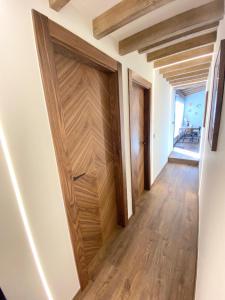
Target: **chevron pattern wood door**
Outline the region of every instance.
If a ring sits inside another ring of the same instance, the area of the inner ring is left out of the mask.
[[[137,84],[133,83],[132,92],[132,96],[130,100],[131,101],[130,108],[130,119],[132,120],[130,125],[131,127],[131,159],[132,175],[134,179],[132,181],[133,187],[133,194],[135,203],[137,203],[141,196],[144,191],[144,89]]]
[[[71,56],[60,53],[55,49],[55,62],[60,94],[62,113],[62,117],[65,127],[66,134],[64,142],[69,159],[70,164],[68,167],[74,176],[85,174],[75,181],[73,181],[73,199],[71,199],[71,211],[74,218],[74,223],[78,222],[81,230],[86,262],[88,266],[100,248],[112,234],[117,224],[116,190],[115,183],[112,140],[112,133],[109,91],[109,79],[107,74],[92,67],[78,61]]]

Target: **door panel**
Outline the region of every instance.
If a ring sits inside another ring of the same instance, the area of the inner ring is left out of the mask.
[[[36,11],[32,10],[35,37],[46,103],[58,167],[65,209],[67,216],[69,228],[81,289],[85,288],[92,275],[96,275],[100,262],[107,254],[104,246],[96,256],[95,254],[111,234],[117,224],[126,227],[128,220],[126,182],[125,153],[123,138],[124,130],[122,88],[122,67],[120,63],[102,52],[79,37]],[[75,116],[73,111],[75,106],[78,110]],[[83,175],[75,180],[71,180],[75,176]],[[92,106],[96,108],[91,110]]]
[[[74,223],[78,220],[81,231],[84,246],[85,258],[88,266],[100,248],[112,234],[117,225],[117,217],[116,196],[114,166],[113,156],[111,120],[109,89],[109,79],[108,74],[80,62],[65,53],[61,53],[55,48],[55,59],[57,76],[58,80],[62,112],[62,120],[65,126],[66,135],[64,141],[69,160],[68,170],[70,170],[74,177],[82,175],[81,177],[73,181],[73,200],[71,204],[74,208]]]
[[[144,89],[137,84],[133,83],[130,107],[131,131],[131,155],[132,161],[131,166],[132,164],[133,190],[134,200],[136,204],[144,191]]]

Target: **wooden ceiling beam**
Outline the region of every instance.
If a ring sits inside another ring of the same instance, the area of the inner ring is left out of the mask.
[[[186,91],[187,90],[180,90],[184,92],[182,93],[186,96],[187,96],[191,94],[196,93],[203,91],[207,90],[206,89],[206,87],[202,87],[198,88]]]
[[[204,87],[199,87],[197,88],[185,90],[182,90],[184,95],[187,95],[201,91],[205,89]]]
[[[206,83],[205,82],[202,82],[198,83],[194,83],[193,85],[193,83],[182,86],[178,86],[180,87],[177,89],[181,90],[185,90],[189,88],[201,87],[205,87],[206,89]]]
[[[200,87],[191,89],[187,90],[181,90],[185,96],[186,96],[196,93],[200,92],[205,90],[205,87]]]
[[[123,0],[116,5],[111,8],[100,15],[93,20],[93,33],[95,38],[100,39],[127,24],[142,16],[167,4],[175,0],[157,0],[159,1],[151,0]]]
[[[49,6],[53,9],[57,11],[61,10],[61,8],[65,6],[70,0],[49,0]]]
[[[185,87],[180,90],[182,90],[186,92],[193,90],[195,90],[205,88],[205,85],[199,84],[201,85],[192,85],[188,87]]]
[[[174,35],[174,36],[168,38],[155,43],[151,44],[148,46],[137,51],[140,53],[144,53],[148,52],[153,49],[157,47],[159,47],[163,45],[168,44],[176,40],[187,38],[192,35],[192,38],[194,34],[202,32],[203,34],[204,32],[205,31],[211,29],[209,30],[215,31],[217,28],[219,24],[219,22],[218,21],[202,26],[200,26],[191,30],[189,30],[183,33]]]
[[[183,62],[190,59],[200,57],[204,55],[213,54],[214,46],[212,45],[207,45],[209,46],[204,46],[200,48],[192,49],[194,50],[189,50],[176,54],[166,57],[160,59],[155,61],[154,64],[154,68],[159,68],[170,65],[184,61]]]
[[[184,93],[185,97],[187,97],[193,94],[194,94],[204,91],[204,89],[200,89],[200,90],[188,92],[189,93]]]
[[[206,47],[205,45],[214,43],[216,41],[217,33],[216,31],[208,33],[189,39],[186,40],[170,46],[162,48],[153,52],[148,53],[147,56],[147,60],[150,61],[163,58],[171,55],[178,54],[181,52],[183,53],[183,52],[191,49],[192,50],[200,49]],[[200,47],[203,46],[205,47]]]
[[[190,78],[186,77],[188,78],[177,79],[167,80],[172,83],[179,82],[185,82],[190,80],[197,81],[199,79],[207,79],[208,75],[208,74],[206,75],[201,75],[193,76]]]
[[[163,74],[163,76],[164,78],[169,77],[171,77],[184,74],[189,73],[200,71],[202,72],[203,71],[208,71],[210,66],[210,63],[205,63],[207,64],[202,64],[195,66],[181,69],[173,71],[168,72]]]
[[[176,94],[183,98],[185,98],[185,94],[181,91],[183,90],[176,90]]]
[[[179,79],[175,80],[167,80],[168,82],[172,84],[175,83],[185,82],[198,81],[200,79],[206,79],[208,78],[208,74],[203,74],[205,75],[195,76],[184,78]]]
[[[185,89],[181,89],[184,93],[188,93],[189,92],[198,90],[203,89],[205,89],[205,86],[197,86],[195,87],[190,87]]]
[[[205,71],[198,71],[190,73],[182,74],[177,76],[173,76],[165,77],[167,81],[168,80],[174,80],[186,78],[190,78],[194,76],[197,76],[208,75],[209,71],[207,70]]]
[[[199,7],[190,10],[175,16],[152,26],[124,39],[119,42],[119,54],[124,55],[133,51],[141,49],[145,47],[149,46],[149,44],[158,42],[161,40],[180,34],[197,27],[206,25],[219,20],[223,18],[224,12],[224,5],[222,0],[215,0]]]
[[[186,93],[187,96],[197,93],[201,92],[205,90],[205,88],[201,88],[201,89],[191,91],[191,92]]]
[[[205,77],[199,77],[195,79],[191,79],[178,81],[169,81],[169,83],[173,86],[178,86],[186,84],[200,82],[207,81],[207,76],[203,76]]]
[[[176,89],[179,88],[181,87],[179,86],[188,85],[189,83],[182,83],[180,84],[172,84],[174,85],[171,84],[172,87]],[[201,80],[203,81],[194,82],[190,82],[190,85],[191,84],[198,83],[202,82],[200,83],[206,83],[206,80]]]
[[[205,57],[199,58],[188,61],[175,64],[167,67],[162,67],[164,68],[159,69],[160,74],[164,74],[170,72],[182,69],[189,68],[203,64],[210,63],[211,63],[212,57],[213,56],[207,56]]]

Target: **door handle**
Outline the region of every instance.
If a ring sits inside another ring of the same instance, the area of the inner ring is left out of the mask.
[[[72,180],[75,181],[84,176],[86,173],[83,173],[77,176],[72,176]]]

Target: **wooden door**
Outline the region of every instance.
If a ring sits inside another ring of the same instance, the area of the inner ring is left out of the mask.
[[[70,205],[75,208],[80,225],[86,262],[89,265],[99,249],[111,236],[117,225],[117,218],[116,195],[112,139],[112,131],[108,74],[78,61],[67,53],[62,53],[55,47],[55,63],[60,95],[60,103],[65,131],[65,138],[63,142],[68,154],[69,167],[72,175],[72,194],[73,200]]]
[[[133,84],[133,92],[131,100],[130,111],[130,116],[132,120],[131,125],[130,123],[131,129],[131,142],[132,164],[132,175],[135,179],[133,183],[133,193],[135,203],[137,203],[144,191],[144,89],[140,86],[136,84]]]
[[[123,110],[122,99],[122,69],[121,64],[59,25],[38,12],[32,11],[33,17],[36,41],[45,96],[56,156],[70,233],[81,289],[85,287],[101,261],[104,251],[97,255],[98,250],[104,245],[111,236],[117,225],[126,226],[128,219],[125,162]]]
[[[133,208],[133,212],[135,212],[135,207],[139,202],[144,191],[150,189],[151,182],[150,181],[150,92],[151,84],[147,81],[132,71],[130,69],[128,73],[129,77],[129,92],[130,114],[130,134],[131,156],[131,165],[132,187]]]

